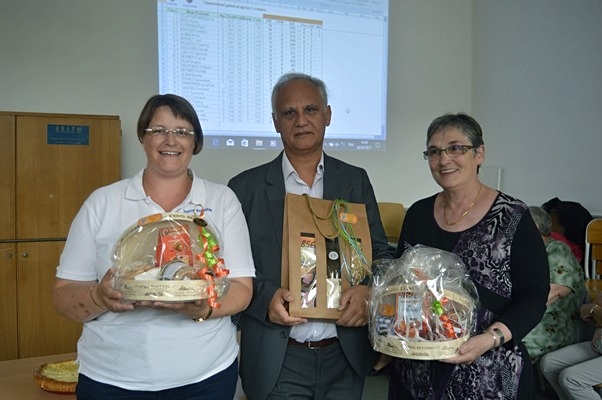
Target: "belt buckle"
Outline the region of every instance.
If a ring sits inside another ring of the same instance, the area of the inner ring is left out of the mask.
[[[321,347],[317,346],[312,346],[312,343],[316,343],[311,341],[306,341],[306,342],[308,349],[315,350],[313,349],[318,349]]]

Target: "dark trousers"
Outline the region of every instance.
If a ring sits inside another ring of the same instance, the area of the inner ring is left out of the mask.
[[[80,374],[76,390],[77,399],[80,400],[220,400],[233,399],[235,394],[238,377],[238,364],[236,360],[233,364],[226,369],[201,382],[174,388],[157,391],[141,391],[129,390],[98,382]]]
[[[302,346],[289,345],[287,350],[282,368],[277,382],[267,400],[301,399],[324,400],[360,400],[363,392],[364,378],[357,375],[348,362],[338,342],[326,347],[312,349]]]

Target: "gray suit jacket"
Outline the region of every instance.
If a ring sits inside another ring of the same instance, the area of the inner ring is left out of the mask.
[[[275,292],[281,285],[281,261],[285,187],[282,169],[282,154],[268,163],[243,172],[230,180],[228,184],[238,196],[248,223],[256,272],[253,297],[249,307],[241,316],[241,344],[240,373],[245,392],[250,400],[263,400],[270,393],[278,378],[288,343],[290,327],[274,324],[268,321],[267,314],[269,304]],[[340,198],[353,203],[365,203],[370,227],[373,259],[393,257],[393,249],[389,246],[382,226],[374,193],[366,171],[324,154],[324,199],[334,200]],[[367,327],[351,328],[337,326],[337,333],[346,358],[359,376],[365,376],[371,369],[378,357],[369,344]]]

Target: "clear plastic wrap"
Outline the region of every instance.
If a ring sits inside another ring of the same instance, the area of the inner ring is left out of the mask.
[[[126,230],[115,245],[113,259],[117,270],[114,281],[114,287],[121,291],[126,301],[192,301],[207,298],[212,306],[219,306],[216,300],[225,293],[229,285],[228,274],[224,260],[221,255],[220,238],[217,231],[204,219],[202,211],[199,215],[176,213],[155,214],[140,219],[137,223]]]
[[[478,303],[478,292],[467,274],[466,269],[461,259],[453,253],[421,245],[417,245],[405,251],[398,260],[375,260],[370,303],[370,319],[369,323],[370,339],[375,350],[395,357],[426,360],[444,359],[457,355],[457,348],[475,332]]]

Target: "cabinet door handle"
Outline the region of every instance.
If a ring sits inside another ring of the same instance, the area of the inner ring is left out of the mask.
[[[22,257],[26,258],[30,255],[26,252],[23,252],[22,255]]]

